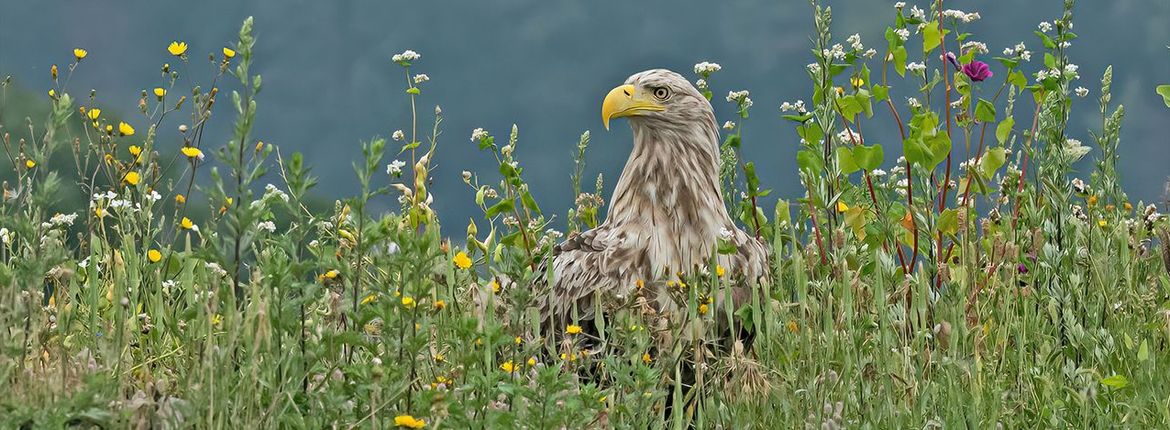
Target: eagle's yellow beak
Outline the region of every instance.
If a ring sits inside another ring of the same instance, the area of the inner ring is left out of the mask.
[[[638,115],[646,112],[662,111],[666,109],[661,105],[649,99],[643,94],[639,94],[635,86],[627,84],[615,88],[608,93],[603,102],[602,107],[602,118],[604,126],[608,131],[610,119]]]

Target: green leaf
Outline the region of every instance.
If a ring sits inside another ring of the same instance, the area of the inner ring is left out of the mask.
[[[998,142],[1002,145],[1006,142],[1009,137],[1011,132],[1014,125],[1014,120],[1012,117],[1008,117],[1001,121],[996,128],[995,135]]]
[[[1045,53],[1044,58],[1044,65],[1049,69],[1057,69],[1056,65],[1057,63],[1055,57],[1050,53]]]
[[[824,137],[824,134],[818,123],[810,122],[797,127],[797,132],[800,137],[810,144],[821,141]]]
[[[860,102],[855,95],[854,95],[840,97],[837,102],[838,107],[843,117],[850,122],[854,122],[858,113],[862,112],[864,109]]]
[[[995,121],[996,111],[995,107],[987,100],[980,98],[978,101],[975,111],[976,119],[984,123],[991,123]]]
[[[940,44],[941,40],[938,21],[929,21],[922,30],[923,38],[923,51],[928,54]]]
[[[867,233],[865,229],[867,223],[865,215],[868,212],[859,206],[855,206],[848,209],[844,214],[845,222],[853,231],[854,235],[861,240],[865,240]]]
[[[810,175],[820,175],[820,172],[824,169],[822,157],[813,150],[804,149],[797,152],[797,163],[800,170]]]
[[[980,160],[979,165],[981,172],[985,177],[990,178],[994,175],[997,170],[1005,164],[1006,160],[1006,150],[1002,147],[995,147],[988,150],[986,154]]]
[[[1160,85],[1156,87],[1156,93],[1162,96],[1163,100],[1167,107],[1170,107],[1170,84],[1163,84],[1165,85]]]
[[[1148,360],[1150,356],[1149,346],[1146,340],[1143,339],[1140,345],[1137,355],[1139,362],[1144,362]]]
[[[880,167],[883,161],[884,155],[884,150],[880,144],[868,146],[856,146],[852,151],[853,161],[861,168],[867,170],[874,170]]]
[[[931,136],[923,136],[923,141],[930,151],[930,163],[925,167],[932,170],[940,163],[946,159],[950,152],[952,146],[950,138],[944,133],[939,132]]]
[[[888,98],[889,90],[889,86],[876,85],[872,85],[873,97],[873,101],[878,102],[884,101]]]
[[[805,113],[807,114],[800,115],[786,114],[781,116],[781,118],[799,123],[803,123],[807,121],[814,116],[810,113]]]
[[[855,163],[852,151],[848,147],[836,147],[836,154],[839,168],[843,174],[850,174],[860,170],[860,167]]]
[[[526,190],[521,193],[521,200],[524,207],[538,215],[541,214],[540,209],[535,200],[529,192]]]
[[[1019,71],[1015,71],[1010,74],[1008,78],[1008,82],[1020,89],[1027,86],[1027,77],[1023,73]]]
[[[903,154],[910,163],[918,165],[927,166],[932,158],[930,147],[925,144],[921,137],[909,137],[903,141]]]
[[[1100,381],[1102,384],[1110,387],[1114,389],[1119,389],[1124,388],[1129,385],[1128,379],[1124,376],[1115,374],[1115,375],[1105,378]]]
[[[514,204],[512,200],[502,200],[487,209],[486,216],[489,218],[493,217],[504,212],[510,211],[514,208]]]
[[[938,231],[943,234],[949,236],[953,236],[957,233],[959,226],[958,211],[954,209],[947,209],[940,214],[937,223]]]
[[[895,70],[900,76],[904,77],[906,70],[906,62],[908,54],[904,46],[899,46],[892,52],[894,60]]]

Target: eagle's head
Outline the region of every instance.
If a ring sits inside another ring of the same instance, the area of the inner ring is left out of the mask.
[[[608,130],[610,119],[628,117],[632,126],[636,128],[647,127],[655,129],[674,129],[680,126],[708,122],[714,124],[713,110],[708,100],[687,80],[677,73],[664,69],[652,69],[635,74],[629,77],[624,84],[615,88],[608,93],[602,104],[602,121]]]

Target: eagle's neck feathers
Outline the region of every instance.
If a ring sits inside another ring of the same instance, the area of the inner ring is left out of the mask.
[[[687,271],[706,264],[717,245],[717,238],[722,228],[735,228],[723,203],[719,180],[718,132],[712,115],[704,120],[687,122],[685,126],[674,125],[633,123],[634,147],[615,189],[608,212],[606,223],[616,237],[620,238],[625,246],[646,250],[644,255],[650,277],[670,276],[675,271]]]

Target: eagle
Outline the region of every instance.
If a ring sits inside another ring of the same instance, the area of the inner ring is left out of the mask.
[[[710,101],[686,79],[672,70],[656,69],[636,73],[605,96],[600,113],[607,131],[612,119],[627,118],[633,133],[633,147],[610,199],[605,220],[596,227],[571,237],[554,247],[551,256],[543,261],[537,277],[542,325],[555,334],[571,324],[592,329],[596,311],[607,307],[596,301],[614,297],[629,297],[637,290],[655,312],[665,315],[685,311],[665,290],[677,282],[681,273],[697,273],[709,267],[714,255],[720,268],[735,281],[731,296],[736,309],[750,298],[750,288],[768,276],[768,248],[755,236],[738,228],[725,207],[720,185],[719,131]],[[717,253],[721,242],[735,246],[733,252]],[[716,301],[712,309],[721,310],[723,305]],[[543,279],[551,271],[551,280]]]

